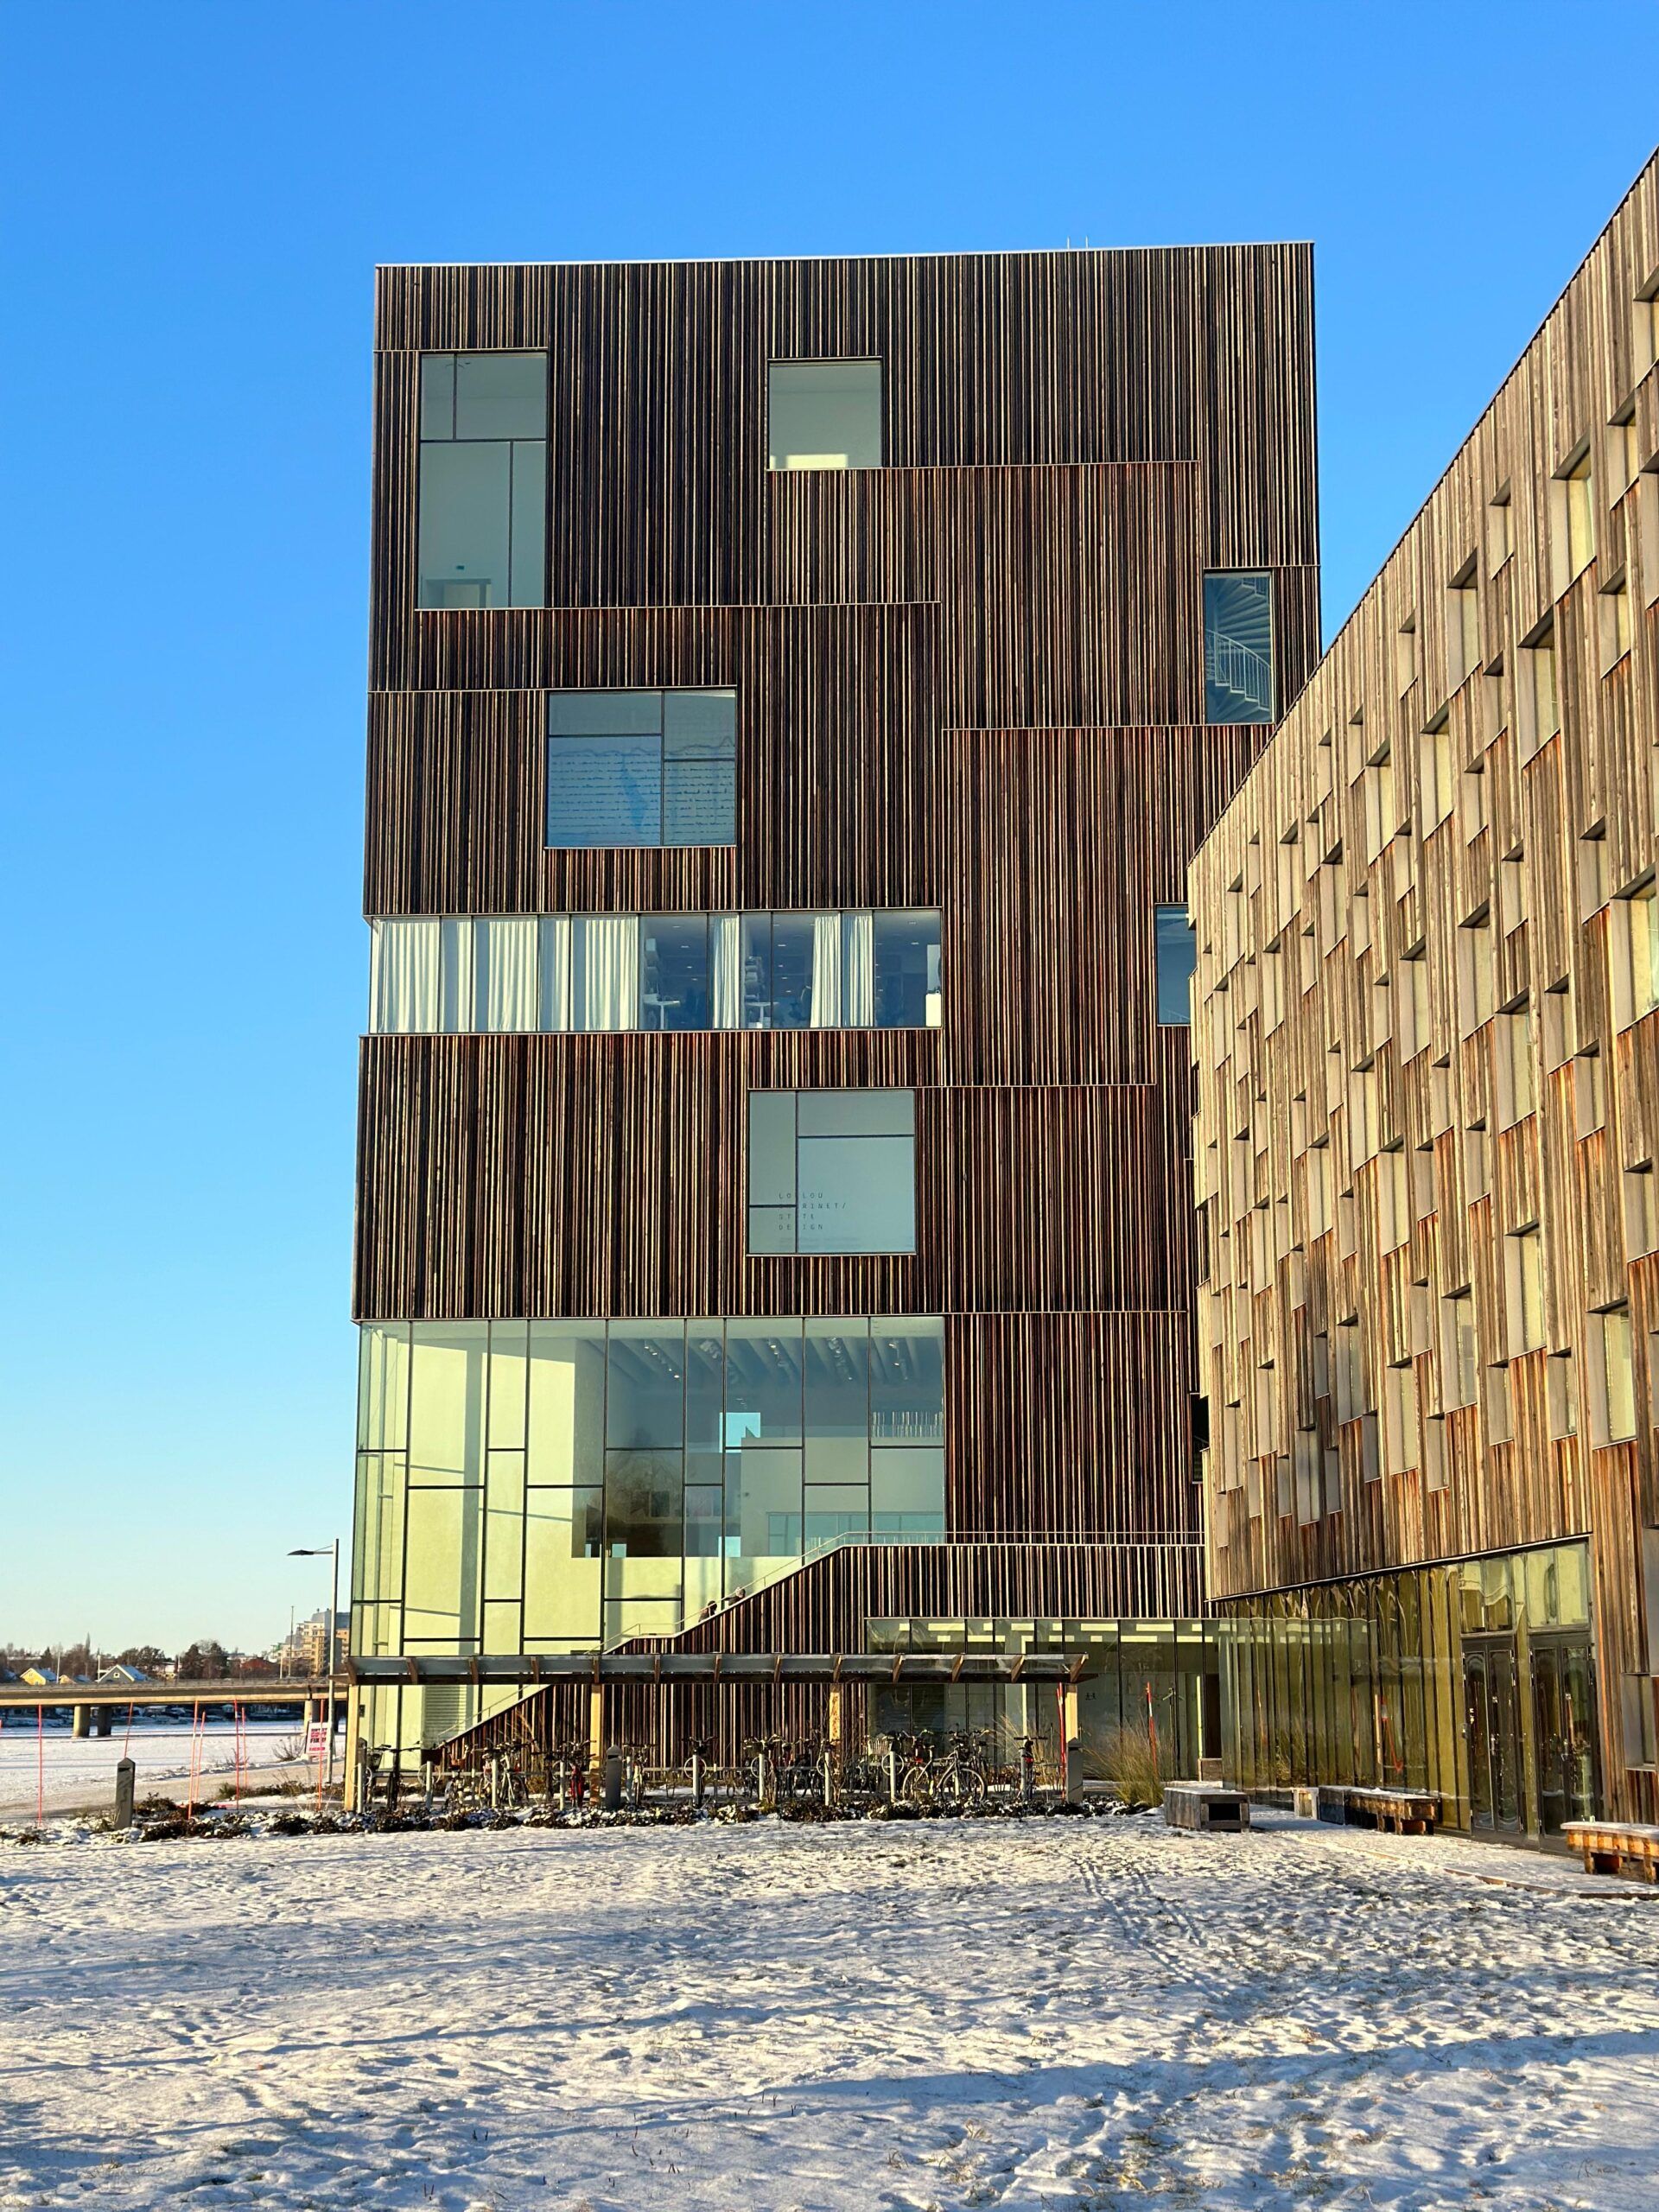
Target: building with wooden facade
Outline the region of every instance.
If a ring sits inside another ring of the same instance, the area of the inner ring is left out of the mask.
[[[1659,1670],[1659,932],[1653,923],[1659,824],[1659,160],[1646,168],[1376,578],[1199,854],[1189,880],[1198,943],[1192,1039],[1199,1085],[1194,1152],[1204,1255],[1198,1348],[1212,1419],[1205,1487],[1211,1586],[1229,1618],[1230,1770],[1240,1779],[1408,1785],[1440,1794],[1448,1819],[1504,1834],[1546,1834],[1593,1804],[1643,1821],[1659,1820],[1655,1694]]]
[[[1317,658],[1318,589],[1310,251],[1273,246],[674,264],[385,268],[378,279],[365,904],[374,949],[371,1014],[361,1049],[354,1303],[363,1337],[353,1647],[360,1655],[547,1653],[658,1641],[763,1651],[857,1649],[944,1619],[966,1637],[1032,1634],[1041,1623],[1190,1618],[1203,1606],[1194,1412],[1185,867]],[[468,1690],[409,1688],[360,1714],[369,1741],[429,1744],[480,1715]]]

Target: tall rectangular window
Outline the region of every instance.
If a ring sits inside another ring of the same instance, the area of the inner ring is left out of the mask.
[[[546,842],[556,849],[728,845],[735,842],[735,693],[731,690],[582,690],[555,691],[549,701]]]
[[[1265,573],[1227,571],[1205,574],[1203,590],[1205,721],[1213,724],[1251,724],[1272,721],[1275,712],[1274,658],[1271,576]]]
[[[1190,1026],[1190,988],[1196,965],[1196,936],[1184,906],[1157,906],[1154,911],[1154,938],[1157,1020],[1160,1026]]]
[[[879,467],[883,461],[881,364],[877,359],[773,361],[768,367],[768,464],[772,472]]]
[[[421,358],[416,604],[424,609],[538,607],[545,602],[547,356],[539,353],[426,353]]]
[[[899,1090],[755,1092],[750,1094],[748,1185],[750,1251],[753,1254],[911,1252],[915,1250],[914,1092]]]
[[[1448,594],[1446,633],[1449,689],[1454,690],[1479,669],[1481,663],[1478,589],[1476,562],[1472,555]]]

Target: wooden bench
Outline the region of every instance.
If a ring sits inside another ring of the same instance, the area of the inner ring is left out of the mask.
[[[1440,1816],[1440,1798],[1432,1793],[1385,1788],[1351,1787],[1345,1790],[1345,1819],[1351,1824],[1371,1826],[1399,1834],[1424,1834],[1433,1833]]]
[[[1603,1821],[1574,1821],[1565,1824],[1562,1833],[1569,1847],[1580,1853],[1587,1872],[1626,1875],[1652,1882],[1659,1878],[1659,1827]]]
[[[1249,1827],[1249,1801],[1243,1792],[1211,1782],[1167,1782],[1164,1787],[1163,1803],[1166,1826],[1197,1831],[1238,1833]]]

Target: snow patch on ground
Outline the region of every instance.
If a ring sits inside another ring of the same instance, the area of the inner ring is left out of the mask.
[[[1366,2207],[1646,2212],[1659,2159],[1659,1911],[1650,1893],[1497,1847],[1282,1824],[1240,1838],[1182,1836],[1150,1821],[1039,1821],[395,1834],[0,1852],[0,1929],[8,2001],[0,2018],[0,2205],[146,2212],[176,2205],[653,2212],[953,2212],[966,2207]]]

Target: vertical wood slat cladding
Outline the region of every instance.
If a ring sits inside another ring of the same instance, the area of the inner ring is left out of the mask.
[[[1200,477],[1196,463],[1163,466],[974,469],[947,474],[895,469],[781,474],[772,480],[772,598],[809,603],[900,600],[938,601],[953,646],[944,668],[943,716],[950,727],[1195,722],[1202,720]]]
[[[1627,1770],[1618,1706],[1624,1678],[1646,1672],[1637,1529],[1659,1526],[1656,1267],[1637,1166],[1653,1160],[1659,1109],[1659,1013],[1632,1019],[1628,893],[1659,860],[1659,379],[1655,307],[1640,300],[1659,267],[1659,158],[1647,168],[1392,555],[1193,864],[1190,894],[1199,931],[1199,1174],[1214,1274],[1200,1300],[1200,1361],[1216,1416],[1210,1503],[1215,1591],[1222,1596],[1589,1534],[1593,1544],[1603,1770],[1617,1808],[1659,1817],[1655,1779]],[[1638,1433],[1612,1441],[1599,1408],[1599,1308],[1629,1301]],[[1383,1421],[1375,1480],[1367,1464],[1385,1393],[1404,1376],[1429,1436],[1442,1429],[1446,1484],[1432,1486],[1422,1448],[1391,1451]],[[1338,1455],[1336,1510],[1287,1514],[1276,1473],[1300,1451]],[[1560,472],[1588,442],[1593,553],[1576,576]],[[1532,730],[1529,643],[1553,621],[1560,732]],[[1464,1408],[1442,1301],[1467,1285],[1476,1341],[1477,1402]],[[1542,1256],[1542,1343],[1522,1307],[1517,1235],[1535,1224]],[[1334,1380],[1344,1335],[1363,1353],[1355,1417],[1339,1421]],[[1465,667],[1459,587],[1471,577],[1478,654]],[[1624,581],[1630,643],[1618,652],[1607,589]],[[1384,1235],[1399,1183],[1410,1211],[1403,1243]],[[1560,1402],[1571,1379],[1580,1403],[1570,1425]],[[1423,1019],[1411,1003],[1420,946]],[[1530,1072],[1517,1105],[1510,1068]],[[1444,755],[1424,734],[1444,720]]]
[[[968,1542],[913,1548],[849,1548],[817,1559],[794,1574],[671,1637],[639,1637],[623,1648],[647,1651],[831,1651],[846,1648],[846,1630],[870,1619],[1183,1619],[1198,1615],[1203,1605],[1203,1556],[1198,1544],[1114,1542],[1098,1545],[1058,1541],[1035,1543]],[[606,1739],[653,1746],[653,1764],[678,1765],[694,1740],[710,1745],[718,1763],[733,1764],[753,1738],[780,1733],[790,1741],[826,1735],[827,1696],[823,1688],[727,1684],[718,1687],[609,1685],[603,1693]],[[589,1691],[582,1686],[556,1684],[469,1730],[452,1750],[469,1757],[499,1742],[524,1743],[526,1734],[547,1750],[590,1740]]]
[[[948,1529],[1019,1537],[1043,1534],[1067,1539],[1109,1537],[1197,1545],[1202,1534],[1189,1427],[1189,1394],[1195,1386],[1190,1314],[1184,1309],[1165,1312],[992,1313],[951,1318],[947,1323]],[[1169,1610],[1198,1610],[1200,1592],[1182,1587]],[[1125,1479],[1125,1438],[1135,1439],[1135,1462]]]
[[[377,913],[938,906],[945,917],[944,1028],[941,1033],[369,1039],[363,1044],[356,1299],[359,1315],[944,1313],[950,1528],[1050,1539],[824,1561],[731,1615],[720,1633],[769,1646],[855,1646],[869,1612],[1185,1615],[1201,1604],[1190,1452],[1192,1231],[1182,1198],[1191,1089],[1186,1033],[1154,1027],[1150,906],[1180,899],[1180,871],[1262,734],[1205,728],[1198,578],[1207,565],[1273,573],[1281,697],[1294,694],[1318,648],[1310,255],[1305,247],[620,268],[386,270],[380,277],[367,904]],[[412,606],[419,350],[544,347],[550,357],[548,608],[418,613]],[[734,853],[543,853],[543,693],[556,685],[734,684],[740,708],[738,844]],[[748,1259],[744,1184],[748,1089],[893,1083],[918,1090],[918,1251],[912,1255]],[[870,353],[884,362],[885,468],[774,478],[765,466],[767,359]]]
[[[1205,543],[1200,468],[1179,463],[1162,466],[973,469],[949,474],[895,470],[786,474],[772,479],[772,596],[789,602],[936,600],[953,645],[944,666],[944,715],[952,727],[1201,725],[1205,706],[1199,575],[1213,561]],[[1318,573],[1311,566],[1274,569],[1275,649],[1281,698],[1294,697],[1318,656]]]
[[[1317,562],[1310,248],[1269,246],[723,263],[380,270],[377,287],[377,347],[409,379],[419,350],[529,347],[550,352],[550,574],[556,603],[582,605],[741,604],[764,596],[766,369],[772,359],[875,354],[884,361],[887,461],[893,468],[939,470],[1060,462],[1200,461],[1206,486],[1208,558],[1238,565],[1308,566]],[[407,500],[415,454],[406,397],[378,418],[376,469],[391,505]],[[391,620],[377,630],[378,681],[400,681],[378,648],[407,633],[408,566],[400,588],[390,544],[377,550],[377,575]]]
[[[937,610],[928,606],[536,612],[506,617],[461,616],[474,643],[460,689],[378,696],[371,701],[365,909],[371,913],[683,910],[938,905],[941,881]],[[565,687],[658,688],[735,686],[739,716],[737,847],[659,850],[545,850],[545,690]],[[497,664],[501,622],[512,625],[513,665]]]
[[[368,1038],[363,1042],[355,1306],[359,1318],[903,1312],[1185,1310],[1191,1289],[1188,1224],[1180,1153],[1186,1100],[1181,1087],[938,1087],[938,1039],[929,1032]],[[746,1258],[747,1112],[750,1089],[885,1084],[918,1089],[916,1255]]]
[[[1161,1062],[1154,963],[1154,907],[1185,903],[1185,865],[1258,752],[1267,733],[1257,728],[953,729],[947,751],[949,832],[944,947],[947,978],[983,978],[979,988],[953,988],[945,1045],[945,1081],[984,1084],[1144,1084],[1160,1081]]]

